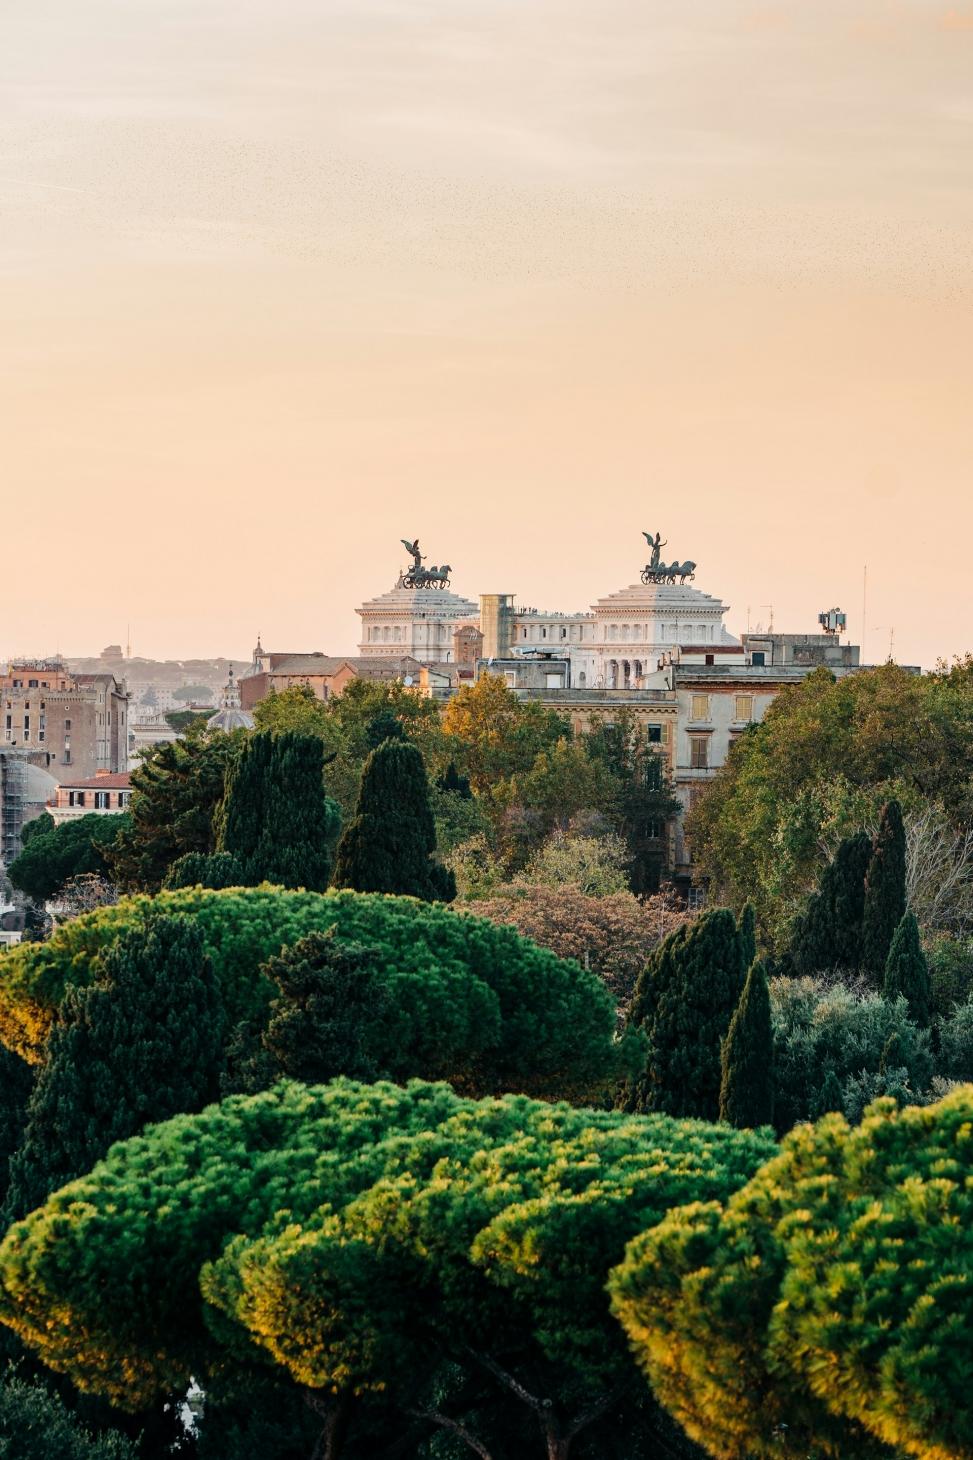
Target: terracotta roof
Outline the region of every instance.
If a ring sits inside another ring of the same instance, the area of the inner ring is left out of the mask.
[[[321,654],[299,654],[288,656],[271,656],[271,667],[266,678],[312,676],[331,677],[347,664],[360,677],[376,679],[397,677],[404,673],[413,673],[421,667],[421,661],[407,655],[399,656],[377,656],[372,658],[353,656],[333,656]],[[254,675],[247,678],[258,678],[262,676]]]
[[[63,780],[59,783],[63,789],[72,790],[82,789],[107,790],[130,790],[131,780],[130,774],[126,772],[105,774],[79,780]]]

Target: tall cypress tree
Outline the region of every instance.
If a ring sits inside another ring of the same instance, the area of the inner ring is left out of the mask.
[[[386,740],[372,752],[365,763],[355,816],[346,829],[338,846],[333,884],[358,891],[405,894],[428,900],[451,900],[456,890],[450,873],[434,860],[437,833],[429,803],[427,776],[422,756],[417,747],[408,741]]]
[[[867,832],[861,831],[842,841],[826,876],[828,890],[827,895],[833,923],[834,966],[856,970],[860,966],[862,954],[862,928],[864,909],[866,879],[872,855],[872,842]]]
[[[337,805],[326,796],[323,779],[324,746],[320,738],[289,731],[279,735],[263,732],[250,737],[228,775],[225,797],[217,816],[217,850],[235,856],[246,886],[268,881],[287,887],[324,891],[329,882],[339,815]]]
[[[866,832],[860,832],[842,841],[833,860],[821,875],[818,891],[811,895],[798,922],[792,944],[793,956],[798,972],[811,973],[837,968],[857,969],[861,962],[862,925],[865,894],[865,880],[872,853],[871,839]]]
[[[930,1023],[930,981],[927,961],[921,943],[918,924],[913,912],[907,912],[900,922],[894,934],[885,969],[883,990],[884,998],[891,1000],[904,996],[908,1004],[910,1017],[919,1027],[928,1027]]]
[[[42,1203],[52,1190],[89,1170],[114,1142],[135,1134],[147,1123],[198,1110],[218,1093],[224,1026],[221,992],[204,953],[201,933],[188,918],[154,916],[142,927],[121,935],[106,955],[99,983],[69,989],[48,1042],[47,1055],[29,1102],[24,1142],[10,1163],[10,1185],[5,1211],[8,1223]]]
[[[676,1116],[716,1120],[719,1114],[721,1075],[721,1046],[744,988],[745,978],[740,937],[732,912],[720,908],[677,930],[655,952],[640,977],[630,1011],[630,1021],[642,1027],[649,1038],[650,1051],[647,1071],[632,1091],[629,1103],[633,1109],[660,1111]]]
[[[731,1020],[721,1053],[720,1119],[739,1128],[752,1128],[772,1124],[774,1107],[773,1035],[769,992],[766,970],[760,961],[755,960],[750,967],[742,995]]]
[[[741,942],[741,957],[745,968],[749,970],[757,955],[755,923],[755,911],[752,903],[748,901],[742,910],[738,924],[738,931]]]
[[[904,826],[899,802],[892,800],[883,809],[879,828],[874,840],[871,860],[866,878],[862,934],[862,967],[877,981],[883,978],[894,934],[906,912],[906,851]]]

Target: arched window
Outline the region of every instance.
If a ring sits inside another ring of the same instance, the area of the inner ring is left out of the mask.
[[[586,684],[586,675],[585,671],[580,671],[578,677],[578,683],[579,687],[584,687]]]

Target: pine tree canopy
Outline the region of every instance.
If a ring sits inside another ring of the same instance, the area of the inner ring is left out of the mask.
[[[484,1372],[479,1353],[527,1386],[541,1386],[553,1420],[593,1405],[598,1413],[648,1399],[610,1311],[604,1281],[628,1239],[681,1203],[727,1199],[775,1149],[765,1135],[507,1097],[475,1103],[441,1085],[361,1085],[340,1079],[325,1087],[284,1083],[255,1097],[230,1099],[198,1116],[180,1116],[114,1148],[104,1163],[33,1215],[0,1248],[0,1313],[49,1366],[125,1408],[143,1404],[157,1392],[246,1359],[250,1342],[303,1386],[372,1395],[407,1410],[428,1379],[449,1364]]]
[[[964,1085],[934,1106],[897,1108],[893,1099],[877,1100],[854,1129],[838,1114],[796,1129],[750,1183],[725,1201],[671,1212],[657,1228],[634,1240],[612,1280],[615,1308],[657,1396],[707,1453],[730,1460],[778,1456],[799,1460],[816,1453],[876,1460],[892,1451],[931,1460],[973,1454],[973,1409],[969,1401],[969,1358],[973,1345],[970,1273],[973,1266],[973,1168],[969,1134],[973,1116],[973,1088]]]
[[[453,1079],[480,1094],[512,1089],[556,1097],[600,1087],[623,1073],[637,1072],[644,1063],[644,1038],[636,1033],[618,1041],[614,1001],[597,975],[534,945],[511,928],[410,899],[344,892],[321,894],[252,888],[217,891],[196,887],[125,900],[65,923],[44,943],[22,944],[0,957],[0,1039],[34,1063],[44,1058],[44,1041],[68,990],[96,980],[100,961],[125,931],[142,929],[153,913],[188,916],[198,929],[221,992],[229,1029],[249,1020],[261,1028],[277,988],[261,966],[308,934],[334,929],[338,941],[381,950],[382,975],[395,1017],[376,1016],[369,1030],[372,1058],[398,1079],[419,1073]]]
[[[153,916],[141,927],[123,933],[106,953],[97,983],[68,991],[48,1042],[47,1056],[30,1097],[23,1143],[11,1160],[6,1215],[10,1221],[41,1203],[51,1190],[87,1170],[116,1141],[136,1133],[145,1123],[199,1108],[218,1093],[224,1035],[222,998],[203,948],[202,935],[188,918]]]

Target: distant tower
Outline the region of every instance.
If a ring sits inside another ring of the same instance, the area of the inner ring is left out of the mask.
[[[263,672],[263,666],[262,662],[265,656],[265,652],[262,646],[260,632],[258,631],[257,641],[252,654],[251,674],[255,675]]]

